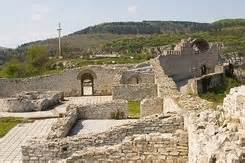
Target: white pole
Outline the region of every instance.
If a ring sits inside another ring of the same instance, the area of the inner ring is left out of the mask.
[[[62,54],[60,53],[62,53],[61,50],[62,50],[61,47],[61,34],[62,28],[61,27],[61,23],[59,23],[58,27],[57,31],[58,29],[58,35],[59,43],[59,47],[58,51],[59,49],[58,58],[60,58]]]

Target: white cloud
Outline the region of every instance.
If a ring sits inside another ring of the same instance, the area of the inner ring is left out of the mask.
[[[127,10],[128,10],[128,13],[133,14],[135,14],[137,11],[137,6],[129,6]]]

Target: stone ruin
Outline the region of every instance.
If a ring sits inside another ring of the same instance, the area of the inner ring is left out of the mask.
[[[44,111],[49,109],[54,106],[58,105],[64,98],[63,92],[54,91],[42,92],[33,91],[31,92],[22,92],[14,97],[4,98],[0,99],[0,103],[1,109],[0,107],[0,112],[27,112],[40,111]]]
[[[54,90],[64,92],[64,96],[79,96],[84,95],[84,90],[90,87],[90,95],[112,95],[113,100],[102,104],[81,106],[77,105],[69,105],[66,109],[66,114],[55,123],[47,137],[33,139],[22,147],[23,162],[65,162],[69,163],[78,162],[157,162],[196,163],[235,162],[239,163],[245,162],[244,107],[245,100],[244,87],[234,88],[226,98],[223,105],[216,108],[209,102],[198,97],[198,93],[219,86],[222,82],[224,71],[222,65],[218,65],[218,58],[220,51],[220,44],[210,44],[203,40],[189,40],[183,40],[172,50],[165,51],[160,55],[146,63],[134,65],[90,66],[80,69],[68,70],[62,74],[22,80],[9,81],[0,79],[0,89],[9,96],[19,91],[29,91],[29,89],[40,91]],[[70,132],[78,121],[82,119],[111,119],[116,113],[122,118],[127,118],[127,101],[140,101],[141,119],[111,129],[98,134],[82,135],[70,135]],[[15,84],[19,84],[18,90],[10,88],[17,88]],[[204,85],[207,80],[210,81]],[[184,89],[188,91],[180,91]]]

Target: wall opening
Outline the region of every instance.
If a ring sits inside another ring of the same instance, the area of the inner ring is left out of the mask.
[[[93,96],[94,94],[94,79],[92,75],[88,73],[87,73],[83,75],[82,74],[81,81],[81,95],[84,96]]]
[[[202,77],[203,75],[207,75],[207,69],[206,65],[202,65],[201,68],[201,73]]]

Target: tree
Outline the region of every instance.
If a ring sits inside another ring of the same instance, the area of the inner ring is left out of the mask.
[[[34,67],[39,68],[43,68],[41,69],[45,68],[46,65],[49,59],[48,56],[48,49],[46,47],[40,46],[34,46],[30,48],[29,48],[27,52],[27,59],[28,63],[32,65]]]

